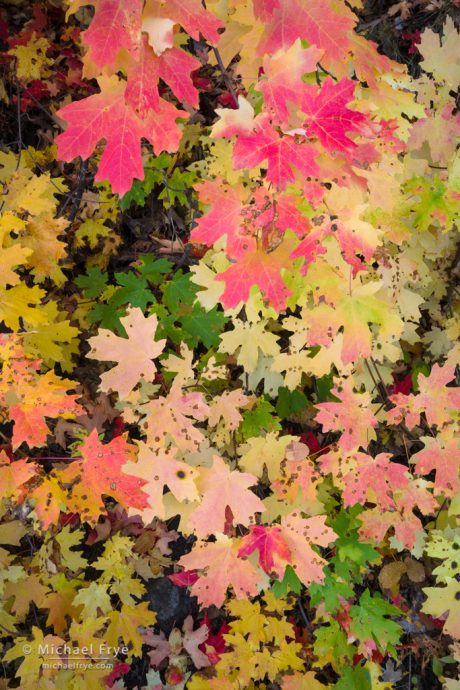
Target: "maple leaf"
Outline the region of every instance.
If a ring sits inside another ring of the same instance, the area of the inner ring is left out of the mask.
[[[113,190],[121,196],[131,188],[134,178],[144,180],[144,169],[142,164],[140,140],[144,137],[151,141],[156,155],[165,150],[173,151],[177,149],[181,136],[181,131],[176,122],[176,117],[188,117],[187,113],[176,108],[170,103],[161,98],[158,110],[151,111],[141,120],[134,110],[126,104],[124,95],[125,85],[117,79],[99,79],[101,92],[65,106],[58,111],[58,115],[68,123],[67,129],[56,138],[59,158],[68,162],[79,156],[87,160],[101,139],[105,139],[106,145],[94,180],[109,180]]]
[[[453,418],[453,413],[460,408],[460,387],[446,387],[455,377],[455,366],[446,364],[442,367],[435,363],[429,375],[420,374],[418,380],[419,394],[404,395],[400,393],[389,397],[396,407],[387,412],[389,423],[397,424],[405,418],[406,424],[411,428],[420,423],[420,414],[425,412],[428,423],[440,427],[451,422]]]
[[[343,482],[345,487],[343,494],[345,507],[359,503],[365,503],[367,498],[376,503],[383,510],[395,507],[393,495],[394,490],[406,488],[409,484],[407,467],[399,463],[391,462],[391,454],[381,453],[374,458],[364,453],[358,453],[352,458],[356,463],[355,469],[344,475]]]
[[[138,57],[141,34],[141,22],[142,4],[141,0],[126,0],[121,3],[116,0],[98,0],[94,3],[95,7],[95,13],[90,26],[82,35],[83,41],[89,48],[86,58],[95,64],[99,69],[107,65],[113,65],[117,55],[123,48],[135,61]]]
[[[459,583],[456,578],[449,578],[445,587],[428,587],[423,590],[427,597],[427,599],[423,605],[422,611],[437,618],[448,614],[443,628],[443,633],[451,636],[455,639],[460,638],[460,588]]]
[[[16,72],[17,78],[22,80],[27,83],[33,80],[40,80],[42,77],[42,72],[45,73],[52,63],[46,55],[47,50],[51,47],[49,42],[44,36],[38,37],[34,31],[26,45],[18,45],[8,51],[8,54],[13,56],[17,60]]]
[[[249,132],[253,129],[255,112],[250,102],[245,97],[240,94],[238,97],[238,108],[216,108],[215,113],[219,116],[219,120],[213,124],[212,129],[211,138],[231,138],[234,134],[239,134],[244,131]]]
[[[144,415],[143,427],[149,447],[156,449],[166,447],[172,443],[179,449],[192,451],[197,449],[205,438],[202,431],[194,426],[192,419],[199,421],[205,421],[209,409],[201,392],[184,393],[179,384],[175,380],[167,396],[151,400],[139,408],[140,413]]]
[[[213,401],[209,408],[209,415],[208,419],[210,427],[216,427],[221,418],[226,429],[232,430],[237,429],[243,418],[238,409],[239,407],[243,407],[249,402],[249,398],[238,390],[226,391],[216,398]]]
[[[248,439],[246,443],[240,446],[239,451],[241,457],[239,464],[242,468],[260,477],[261,479],[265,466],[269,477],[271,481],[275,480],[280,474],[282,464],[288,453],[288,448],[295,439],[294,436],[286,435],[279,437],[273,432],[263,436],[258,436]]]
[[[114,610],[109,612],[108,617],[110,622],[105,634],[105,638],[109,647],[113,649],[120,646],[120,640],[130,647],[130,655],[141,656],[142,652],[143,637],[138,627],[148,627],[153,625],[156,621],[156,613],[148,609],[148,602],[144,601],[134,606],[123,604],[121,610]]]
[[[439,33],[435,32],[428,28],[423,31],[418,49],[423,58],[421,65],[424,70],[431,73],[435,76],[436,80],[444,82],[452,88],[456,88],[458,84],[460,75],[460,57],[458,51],[458,46],[459,34],[451,17],[447,17],[443,29],[443,36],[441,41]]]
[[[21,487],[39,471],[39,466],[33,462],[29,463],[27,458],[18,459],[14,461],[9,458],[3,450],[0,453],[0,497],[3,499],[9,499],[18,500],[23,491]]]
[[[20,276],[14,270],[20,265],[28,264],[28,259],[32,253],[32,249],[16,244],[9,246],[12,232],[18,233],[25,228],[26,223],[8,211],[0,217],[0,245],[3,261],[2,274],[0,278],[0,288],[17,285],[20,280]]]
[[[283,236],[285,232],[289,229],[295,232],[297,236],[301,238],[305,236],[310,228],[310,223],[304,214],[299,210],[298,206],[299,198],[291,194],[287,193],[277,194],[272,201],[264,188],[260,188],[254,193],[254,198],[264,210],[255,217],[256,225],[261,228],[262,238],[262,245],[265,249],[269,248],[271,237],[275,232],[279,236]]]
[[[100,389],[105,392],[117,391],[121,398],[126,398],[141,379],[152,382],[158,367],[151,361],[160,355],[166,343],[166,339],[155,341],[154,338],[158,323],[156,314],[145,318],[140,308],[132,308],[120,321],[129,337],[123,338],[106,329],[100,329],[98,335],[88,339],[92,348],[87,357],[104,361],[117,362],[115,367],[101,375],[101,382]]]
[[[67,494],[67,504],[68,510],[80,513],[82,518],[92,524],[96,523],[100,514],[106,510],[102,496],[107,495],[111,496],[125,508],[132,507],[142,509],[146,507],[148,496],[141,488],[146,484],[145,480],[127,474],[122,471],[122,467],[130,458],[134,451],[134,446],[128,444],[122,436],[117,437],[107,444],[102,444],[99,440],[97,431],[93,430],[80,447],[82,459],[75,460],[60,473],[62,483],[72,485]]]
[[[343,431],[338,443],[341,449],[346,452],[356,450],[361,446],[366,448],[371,440],[375,439],[375,434],[373,430],[377,425],[377,419],[371,409],[371,397],[368,392],[358,393],[353,392],[353,382],[350,378],[343,381],[341,390],[334,388],[330,392],[341,401],[320,403],[315,406],[321,411],[315,417],[317,422],[322,424],[324,431]]]
[[[287,564],[292,563],[292,556],[289,548],[283,538],[283,534],[279,526],[272,526],[268,527],[260,525],[250,526],[250,533],[241,540],[242,545],[238,552],[239,558],[247,556],[257,549],[259,553],[259,564],[268,575],[274,573],[278,579],[282,579]]]
[[[143,15],[143,21],[151,28],[155,27],[155,23],[162,19],[166,19],[181,25],[189,35],[197,41],[200,41],[200,34],[213,45],[216,45],[220,36],[218,29],[224,28],[225,25],[210,12],[205,9],[199,0],[169,0],[165,3],[164,0],[147,0]]]
[[[216,275],[215,280],[224,282],[226,287],[220,299],[226,309],[237,307],[240,303],[247,301],[252,287],[257,285],[267,303],[274,307],[278,311],[282,311],[286,306],[286,300],[292,293],[282,280],[282,271],[289,267],[289,256],[291,252],[290,243],[284,242],[272,252],[268,253],[260,249],[245,252],[237,261],[223,272]]]
[[[61,511],[65,509],[67,494],[59,478],[53,473],[49,473],[41,478],[41,482],[36,488],[32,488],[27,496],[34,502],[34,509],[45,530],[58,523]]]
[[[27,287],[23,282],[7,290],[0,289],[0,320],[4,322],[7,327],[15,331],[19,331],[19,318],[23,319],[26,323],[35,326],[46,323],[47,319],[45,314],[38,309],[45,294],[46,293],[37,286]]]
[[[210,630],[206,625],[202,625],[194,631],[193,628],[193,617],[190,615],[185,618],[182,628],[183,632],[183,638],[182,643],[184,648],[190,656],[196,668],[200,669],[211,665],[211,664],[208,658],[199,648],[200,645],[204,645],[209,635]]]
[[[140,117],[146,117],[150,109],[157,111],[162,107],[158,89],[158,82],[159,78],[163,79],[171,88],[179,100],[187,102],[195,107],[199,106],[199,98],[198,91],[193,84],[190,73],[200,68],[201,64],[198,60],[181,49],[174,47],[167,49],[158,57],[154,52],[144,35],[139,59],[129,67],[127,84],[125,94],[126,102],[137,112]]]
[[[43,664],[47,662],[47,656],[45,651],[49,646],[51,649],[58,648],[66,642],[60,637],[49,635],[44,636],[42,631],[34,625],[31,632],[32,636],[32,640],[22,636],[16,638],[15,644],[11,648],[7,650],[3,658],[6,661],[13,661],[19,658],[23,658],[17,673],[23,686],[28,687],[36,686],[38,683],[41,669]],[[30,648],[30,654],[25,653],[26,648]]]
[[[220,607],[224,602],[227,589],[231,584],[237,600],[250,596],[255,596],[264,584],[265,579],[261,571],[257,571],[249,561],[238,558],[238,552],[240,544],[238,540],[233,540],[223,535],[218,535],[216,542],[198,542],[191,553],[182,556],[178,563],[187,570],[200,570],[204,571],[191,588],[192,595],[197,597],[199,602],[204,606],[214,605]]]
[[[318,515],[310,518],[302,518],[296,510],[288,515],[283,517],[281,521],[281,530],[283,538],[291,553],[292,567],[301,581],[307,586],[314,582],[321,582],[324,578],[323,568],[327,562],[312,549],[312,543],[325,547],[335,540],[337,536],[333,530],[325,525],[326,517]]]
[[[359,357],[370,357],[372,350],[372,335],[368,323],[379,324],[381,334],[386,333],[392,335],[393,339],[397,338],[403,327],[402,319],[392,310],[390,305],[372,294],[379,288],[378,284],[366,283],[354,290],[352,294],[342,294],[338,300],[332,305],[321,303],[308,313],[308,323],[310,328],[307,336],[309,345],[328,345],[339,329],[343,327],[343,336],[341,358],[344,365],[357,361]]]
[[[3,594],[5,600],[11,598],[15,599],[11,605],[11,610],[19,619],[23,619],[27,615],[31,602],[39,603],[48,589],[40,581],[37,575],[30,575],[16,582],[7,582]]]
[[[353,101],[356,82],[349,79],[343,79],[339,82],[334,82],[331,77],[327,77],[320,88],[312,85],[306,85],[303,90],[301,105],[301,109],[307,116],[305,123],[307,134],[311,136],[317,136],[322,145],[329,151],[340,150],[347,150],[356,145],[347,133],[352,132],[359,132],[366,119],[364,115],[347,107],[348,102]]]
[[[51,578],[50,584],[53,589],[35,603],[40,608],[44,608],[49,610],[46,622],[47,626],[51,625],[56,633],[63,634],[67,630],[69,617],[77,620],[81,612],[81,608],[73,604],[79,584],[76,580],[68,580],[64,573],[58,573]]]
[[[360,513],[359,519],[362,523],[359,533],[362,539],[378,544],[383,541],[388,530],[393,529],[395,539],[405,548],[412,550],[417,541],[418,537],[423,530],[423,525],[419,518],[412,512],[414,508],[418,508],[423,514],[433,514],[439,507],[432,495],[427,492],[425,486],[418,486],[414,481],[401,491],[396,491],[394,497],[397,510],[383,511],[378,507]]]
[[[307,73],[313,72],[324,51],[314,46],[304,49],[299,38],[286,50],[282,50],[272,56],[266,56],[263,61],[264,79],[258,83],[257,90],[263,94],[265,107],[273,113],[275,121],[282,124],[288,123],[290,114],[288,107],[288,102],[299,105],[305,85],[301,77]]]
[[[319,175],[319,168],[316,162],[317,150],[307,142],[289,134],[281,135],[270,125],[270,116],[263,113],[254,120],[254,131],[250,133],[244,132],[239,135],[234,146],[233,152],[234,168],[238,170],[244,168],[253,168],[267,160],[267,180],[275,185],[279,189],[284,189],[287,184],[295,180],[293,168],[297,168],[305,177],[315,177]]]
[[[460,489],[459,469],[460,467],[460,444],[459,439],[454,437],[445,439],[439,436],[437,438],[425,437],[421,439],[425,444],[425,448],[411,457],[411,461],[416,463],[415,471],[419,474],[428,474],[436,469],[436,474],[434,484],[434,491],[435,495],[443,495],[448,497],[452,497],[458,493]]]
[[[184,462],[176,459],[168,453],[152,449],[146,443],[138,442],[139,452],[137,462],[127,462],[122,471],[145,481],[144,491],[148,494],[150,506],[142,511],[142,517],[147,525],[154,517],[165,518],[166,514],[163,502],[164,487],[167,486],[179,502],[191,502],[200,500],[195,482],[199,475],[199,471]]]
[[[241,214],[243,209],[243,200],[245,193],[243,185],[233,186],[223,185],[219,180],[204,182],[196,187],[201,203],[210,206],[210,210],[197,219],[196,224],[190,235],[190,241],[212,246],[221,236],[227,235],[227,254],[231,257],[239,257],[245,245],[250,246],[250,237],[244,236],[243,231],[243,218]]]
[[[45,445],[49,430],[46,420],[47,417],[55,417],[72,418],[82,411],[76,401],[79,396],[69,394],[71,389],[76,384],[68,379],[59,379],[52,370],[41,376],[34,375],[31,370],[21,372],[21,376],[17,376],[15,371],[4,365],[0,380],[0,404],[8,409],[9,418],[14,422],[12,442],[13,449],[18,448],[24,441],[31,447]]]
[[[257,477],[250,474],[231,470],[221,457],[214,455],[212,468],[208,469],[202,467],[199,485],[203,497],[201,503],[194,511],[189,520],[189,524],[201,538],[217,531],[223,533],[226,525],[226,512],[227,506],[231,510],[235,524],[239,523],[246,526],[254,520],[254,513],[265,511],[264,503],[248,488],[257,484]]]
[[[272,5],[273,10],[269,12],[270,19],[265,34],[257,48],[258,54],[274,53],[283,48],[286,49],[298,39],[303,39],[323,50],[327,59],[340,61],[346,53],[350,44],[348,34],[353,28],[356,22],[354,15],[344,6],[324,0],[312,0],[306,3],[301,0],[276,0]]]

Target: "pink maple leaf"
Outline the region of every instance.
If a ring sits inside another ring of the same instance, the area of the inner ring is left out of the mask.
[[[181,131],[176,122],[176,117],[188,117],[186,113],[177,109],[173,104],[160,99],[159,111],[150,111],[148,116],[142,120],[125,101],[124,94],[125,85],[117,80],[108,80],[105,84],[106,88],[99,93],[82,100],[66,105],[58,111],[58,115],[68,123],[67,129],[56,138],[60,158],[69,162],[79,155],[86,160],[92,153],[99,142],[103,139],[107,142],[94,180],[109,180],[114,191],[122,195],[130,189],[134,178],[143,179],[144,175],[141,154],[141,140],[143,136],[152,143],[156,156],[163,150],[172,151],[176,150],[181,138]]]
[[[259,553],[259,564],[267,574],[275,573],[278,579],[283,578],[286,565],[292,562],[292,558],[290,550],[283,538],[283,534],[279,526],[274,526],[254,525],[250,527],[250,533],[246,536],[242,538],[242,545],[238,552],[238,557],[245,557],[257,550]]]
[[[301,0],[279,0],[271,3],[261,0],[258,4],[257,11],[259,15],[265,17],[264,21],[269,21],[262,39],[257,48],[258,54],[273,53],[281,49],[286,49],[299,38],[324,50],[327,58],[331,60],[342,60],[350,46],[349,34],[356,23],[356,19],[351,11],[344,5],[332,6],[330,0],[310,0],[306,3]]]
[[[327,77],[321,87],[310,85],[304,85],[301,109],[307,116],[305,126],[309,135],[317,136],[322,145],[329,151],[338,150],[347,150],[357,145],[346,133],[359,131],[366,119],[362,113],[352,110],[346,106],[353,100],[356,82],[345,78],[336,84],[331,77]]]
[[[109,65],[113,65],[116,57],[120,50],[125,49],[134,60],[138,58],[141,33],[141,22],[142,4],[141,0],[125,0],[121,2],[117,0],[99,0],[95,5],[95,13],[90,26],[82,35],[83,41],[89,48],[88,58],[99,68]]]
[[[269,116],[265,114],[255,119],[255,128],[253,132],[240,134],[234,146],[233,157],[235,169],[252,168],[267,161],[267,180],[271,182],[279,189],[284,189],[289,182],[293,182],[295,178],[293,168],[297,168],[306,177],[319,175],[319,168],[315,161],[317,152],[313,146],[295,136],[287,135],[281,135],[270,126]]]

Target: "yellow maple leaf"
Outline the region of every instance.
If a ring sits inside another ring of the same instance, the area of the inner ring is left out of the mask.
[[[3,658],[4,661],[13,661],[19,658],[23,658],[16,675],[21,679],[22,687],[34,687],[39,679],[43,664],[47,662],[48,655],[43,650],[55,648],[64,644],[64,640],[59,637],[51,635],[44,636],[42,631],[38,627],[32,626],[32,640],[22,636],[17,638],[14,645],[7,651]]]
[[[46,52],[50,46],[49,41],[43,37],[38,38],[35,32],[34,32],[26,45],[19,45],[14,48],[10,49],[9,54],[14,56],[17,61],[16,72],[17,78],[27,82],[40,79],[46,75],[47,68],[52,64],[52,60],[46,56]]]
[[[152,611],[148,610],[148,602],[142,602],[135,606],[123,605],[121,611],[111,611],[108,615],[110,622],[105,635],[105,638],[109,646],[113,648],[120,646],[120,640],[131,649],[128,659],[132,656],[141,656],[142,650],[143,638],[138,629],[140,626],[147,627],[154,625],[156,621],[156,614]]]
[[[28,355],[41,358],[47,365],[52,366],[56,362],[60,363],[64,371],[69,371],[73,369],[72,354],[77,354],[79,349],[79,329],[71,325],[65,318],[65,314],[59,311],[56,302],[51,301],[40,307],[41,314],[47,317],[46,322],[36,325],[23,324],[25,331],[22,335],[25,350]]]
[[[46,313],[36,308],[41,305],[41,299],[45,296],[45,292],[37,286],[29,287],[22,283],[9,289],[0,289],[0,321],[4,321],[7,327],[18,332],[20,325],[20,319],[32,326],[48,323]]]

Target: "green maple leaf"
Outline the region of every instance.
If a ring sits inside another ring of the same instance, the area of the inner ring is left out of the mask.
[[[304,393],[295,389],[292,391],[285,387],[281,387],[278,391],[278,398],[276,404],[276,412],[281,419],[285,419],[292,415],[301,411],[308,403],[308,401]]]
[[[401,627],[395,622],[386,617],[401,615],[401,611],[395,606],[389,603],[377,595],[371,596],[369,590],[365,590],[360,599],[358,604],[351,607],[350,612],[352,620],[350,627],[350,631],[362,642],[369,640],[373,640],[377,645],[379,649],[382,653],[387,652],[391,654],[396,655],[395,645],[399,642],[402,632]]]
[[[246,411],[243,415],[243,420],[240,425],[239,429],[244,437],[247,438],[260,435],[261,430],[271,431],[280,430],[282,426],[276,416],[274,416],[275,410],[271,403],[264,398],[260,398],[257,403],[254,409]]]
[[[156,301],[155,296],[148,286],[147,279],[142,276],[138,276],[132,271],[127,273],[116,273],[115,277],[120,288],[116,292],[110,300],[110,304],[116,307],[128,304],[145,310],[148,304]]]
[[[342,676],[338,682],[333,686],[333,690],[372,690],[372,682],[370,674],[368,670],[360,666],[352,667],[348,666],[343,669]]]
[[[149,283],[158,284],[164,279],[164,275],[170,272],[173,266],[173,264],[168,260],[163,258],[159,259],[153,255],[144,255],[140,260],[140,264],[137,268],[137,270]]]
[[[271,588],[276,598],[284,597],[290,591],[300,595],[302,583],[291,566],[287,565],[284,573],[283,580],[273,582],[273,583]]]
[[[314,648],[314,654],[320,657],[328,656],[331,650],[335,660],[339,663],[342,668],[352,659],[356,652],[356,648],[347,642],[347,635],[335,619],[330,619],[329,625],[316,628],[314,632],[315,639]]]
[[[91,323],[99,323],[101,327],[111,330],[121,335],[126,335],[120,320],[125,314],[125,310],[122,308],[116,308],[111,304],[101,303],[97,303],[88,315],[88,318]]]
[[[178,271],[174,276],[172,280],[165,285],[163,292],[163,302],[170,312],[177,314],[178,310],[182,304],[192,305],[195,299],[196,293],[198,290],[198,286],[192,282],[191,275]]]
[[[326,569],[324,583],[311,583],[310,590],[311,602],[312,606],[317,606],[323,599],[328,612],[334,613],[340,610],[342,606],[343,599],[348,599],[354,596],[354,591],[348,582],[341,582]]]
[[[100,296],[106,288],[108,277],[107,273],[102,272],[98,267],[91,267],[87,269],[87,274],[78,276],[75,280],[75,284],[84,291],[85,298],[90,299],[96,298]]]
[[[227,320],[222,311],[220,311],[215,307],[209,311],[204,310],[198,303],[195,303],[190,313],[186,314],[180,318],[180,322],[184,330],[183,336],[183,340],[191,346],[195,346],[201,341],[207,349],[219,345],[219,337]]]

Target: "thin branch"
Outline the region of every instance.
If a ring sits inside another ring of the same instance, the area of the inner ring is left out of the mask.
[[[218,49],[217,48],[213,48],[214,53],[220,70],[222,74],[224,81],[229,91],[232,96],[234,103],[237,109],[239,107],[238,100],[237,96],[232,83],[228,72],[223,63],[222,58]]]

